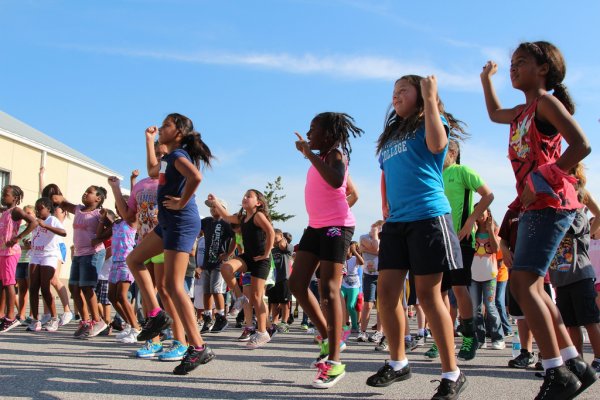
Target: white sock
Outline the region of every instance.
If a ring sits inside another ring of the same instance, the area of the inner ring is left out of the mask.
[[[204,315],[212,317],[212,311],[204,311],[203,315],[204,313]]]
[[[324,344],[327,344],[328,342],[328,338],[326,338],[322,340],[323,345]]]
[[[456,369],[458,370],[447,372],[443,372],[441,376],[443,380],[444,379],[447,379],[452,381],[455,382],[457,381],[460,375],[460,369]]]
[[[326,362],[332,365],[339,365],[342,363],[339,361],[335,361],[329,360]]]
[[[559,356],[559,357],[554,358],[550,359],[542,358],[542,363],[544,370],[548,370],[548,369],[560,367],[563,363],[563,358]]]
[[[424,335],[425,337],[425,330],[424,328],[420,328],[418,331],[418,335],[423,337]]]
[[[406,335],[405,338],[406,341],[408,341],[412,340],[412,336],[410,335]]]
[[[579,354],[575,346],[570,346],[560,350],[560,354],[563,360],[566,361],[575,358],[579,356]]]
[[[393,371],[398,371],[407,366],[408,365],[408,361],[407,358],[403,358],[405,359],[397,361],[393,360],[389,361],[388,364],[395,370]]]
[[[220,309],[216,310],[216,313],[222,316],[224,315],[224,309]]]

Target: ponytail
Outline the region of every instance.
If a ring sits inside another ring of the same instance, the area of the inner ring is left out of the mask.
[[[572,115],[575,113],[575,104],[570,96],[566,86],[561,83],[559,83],[554,86],[553,91],[553,96],[557,98],[564,106],[568,112]]]
[[[201,163],[209,167],[211,166],[211,160],[213,157],[211,151],[207,145],[202,141],[200,132],[193,131],[187,134],[184,134],[183,138],[181,142],[182,148],[188,153],[194,164],[198,169]]]

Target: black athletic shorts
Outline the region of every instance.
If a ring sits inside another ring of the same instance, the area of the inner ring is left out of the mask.
[[[347,254],[354,232],[354,227],[329,227],[317,228],[307,227],[299,243],[297,251],[305,251],[316,255],[320,261],[328,261],[336,263],[345,263]]]

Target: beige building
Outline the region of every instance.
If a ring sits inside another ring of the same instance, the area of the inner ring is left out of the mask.
[[[107,188],[109,198],[104,202],[109,208],[113,208],[114,200],[106,179],[114,175],[122,179],[120,175],[90,158],[5,113],[0,111],[0,180],[1,188],[10,183],[19,186],[24,192],[24,199],[20,206],[33,205],[40,195],[40,168],[45,168],[43,185],[51,183],[57,184],[67,199],[75,204],[80,204],[82,195],[89,185],[98,185]],[[65,221],[67,248],[72,244],[72,216]],[[69,274],[70,262],[68,261],[61,271],[61,278],[68,278]]]

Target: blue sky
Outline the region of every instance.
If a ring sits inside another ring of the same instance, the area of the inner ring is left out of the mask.
[[[246,188],[263,189],[266,183],[281,175],[287,196],[278,209],[297,216],[280,227],[293,233],[297,241],[307,221],[302,192],[309,163],[294,149],[294,131],[305,133],[314,114],[325,111],[344,111],[353,116],[366,135],[354,141],[350,169],[361,195],[355,210],[358,232],[366,232],[370,224],[380,217],[379,171],[374,152],[395,79],[405,74],[436,75],[445,108],[467,124],[472,137],[463,145],[463,163],[477,169],[497,196],[492,208],[499,221],[515,194],[514,180],[506,155],[508,127],[491,123],[487,117],[478,75],[485,62],[491,58],[501,65],[495,81],[502,105],[513,107],[525,98],[511,87],[507,72],[511,51],[522,41],[549,40],[564,52],[568,67],[566,83],[577,104],[576,118],[587,134],[595,151],[587,160],[591,193],[600,198],[600,183],[596,177],[600,167],[598,130],[600,114],[600,54],[597,50],[599,2],[586,1],[567,8],[564,1],[483,3],[434,1],[428,10],[417,2],[340,0],[320,1],[241,1],[131,0],[94,2],[72,1],[0,0],[0,109],[93,158],[127,177],[133,168],[145,168],[144,131],[148,125],[159,124],[169,112],[179,112],[190,117],[218,158],[213,170],[207,170],[197,195],[200,201],[211,191],[236,209]],[[201,213],[207,214],[206,206],[200,205]]]

